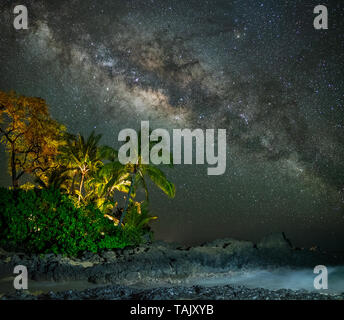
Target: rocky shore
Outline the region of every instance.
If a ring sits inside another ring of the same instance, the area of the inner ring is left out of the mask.
[[[22,291],[18,291],[14,294],[6,295],[1,298],[3,300],[344,300],[344,294],[323,294],[310,292],[303,290],[294,291],[285,289],[275,290],[269,290],[261,288],[249,288],[242,286],[235,286],[225,285],[223,286],[208,287],[200,286],[187,286],[161,287],[142,290],[125,286],[107,286],[80,291],[70,290],[59,292],[49,292],[45,294],[35,295]]]
[[[29,279],[36,283],[44,282],[59,283],[70,283],[71,288],[67,290],[53,291],[47,289],[38,291],[34,295],[30,290],[23,292],[10,292],[4,288],[4,281],[0,282],[0,293],[3,299],[344,299],[344,294],[333,295],[302,291],[295,291],[283,289],[274,291],[265,289],[230,285],[212,286],[193,285],[194,279],[203,278],[220,274],[225,274],[229,275],[233,272],[256,269],[270,269],[287,266],[300,267],[313,267],[320,264],[331,265],[343,265],[343,256],[329,254],[316,250],[294,248],[288,239],[282,234],[275,234],[266,237],[256,244],[248,241],[240,241],[233,239],[223,239],[210,242],[199,246],[189,247],[159,241],[134,248],[127,248],[122,250],[104,251],[98,254],[86,253],[76,259],[53,254],[37,255],[0,251],[0,279],[13,279],[13,268],[17,265],[27,266]],[[73,286],[73,282],[82,281],[86,285],[76,291]]]

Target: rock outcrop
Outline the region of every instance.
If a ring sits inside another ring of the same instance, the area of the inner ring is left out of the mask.
[[[118,284],[125,285],[140,282],[156,282],[163,281],[169,283],[177,283],[193,277],[212,274],[226,273],[257,268],[279,267],[284,266],[313,267],[318,264],[324,264],[333,265],[342,263],[344,259],[308,250],[294,250],[289,242],[283,234],[277,234],[266,237],[256,244],[249,241],[240,241],[233,239],[220,239],[199,246],[187,247],[172,243],[167,243],[160,241],[134,248],[129,248],[102,252],[97,254],[87,253],[78,258],[63,257],[55,254],[35,255],[29,255],[22,253],[10,253],[3,250],[0,251],[0,279],[6,277],[13,276],[13,269],[15,265],[23,265],[27,266],[30,279],[40,281],[65,281],[82,280],[97,284]]]

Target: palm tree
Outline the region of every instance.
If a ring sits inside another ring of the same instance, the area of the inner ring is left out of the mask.
[[[71,191],[74,192],[74,184],[76,175],[78,173],[80,174],[79,189],[75,191],[78,196],[78,204],[80,204],[81,199],[83,196],[83,190],[85,179],[89,174],[97,171],[103,164],[101,160],[102,152],[98,145],[101,135],[96,135],[93,131],[89,136],[86,141],[83,136],[79,134],[76,136],[70,134],[67,138],[67,144],[62,148],[60,157],[59,158],[62,162],[65,165],[74,173],[72,182]]]
[[[129,163],[126,165],[127,171],[130,175],[130,186],[128,194],[126,199],[125,206],[120,219],[118,226],[121,228],[123,220],[127,212],[132,192],[135,186],[144,188],[146,194],[146,198],[147,202],[149,201],[148,188],[147,187],[146,178],[148,178],[170,198],[175,198],[175,187],[173,183],[168,180],[163,171],[156,166],[151,164],[142,164],[142,159],[140,143],[138,148],[137,153],[138,154],[136,164]],[[150,149],[158,142],[150,142]],[[141,141],[141,131],[139,134],[138,141]],[[172,160],[171,165],[172,167]]]
[[[125,227],[133,227],[137,230],[144,231],[144,230],[149,228],[148,225],[149,222],[158,218],[157,216],[152,216],[149,211],[148,207],[147,202],[136,202],[132,205],[131,209],[126,216],[126,220]]]
[[[114,212],[115,209],[115,202],[110,200],[114,198],[115,189],[121,192],[128,192],[129,188],[129,182],[128,180],[129,174],[126,170],[125,166],[118,161],[114,160],[105,164],[97,171],[91,176],[85,186],[87,193],[85,197],[94,203],[95,203],[98,208],[103,210],[111,206]]]

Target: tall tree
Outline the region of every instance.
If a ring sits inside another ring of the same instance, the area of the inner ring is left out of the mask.
[[[101,150],[98,145],[101,135],[96,135],[93,131],[86,140],[83,136],[79,134],[77,136],[69,135],[66,145],[61,148],[61,154],[59,155],[59,159],[70,171],[74,172],[73,181],[73,189],[75,180],[77,173],[79,176],[79,188],[74,191],[78,196],[78,205],[83,197],[85,179],[91,174],[95,172],[100,169],[103,164],[101,160],[102,155]]]
[[[175,185],[169,181],[163,171],[156,166],[151,164],[142,164],[142,158],[141,147],[139,143],[137,153],[137,159],[136,163],[129,163],[126,165],[127,171],[130,175],[130,185],[128,194],[126,199],[125,206],[120,219],[119,224],[120,228],[128,209],[132,194],[135,188],[139,187],[143,187],[145,191],[146,195],[146,200],[149,201],[149,195],[146,180],[147,178],[153,182],[155,186],[162,190],[168,197],[173,198],[175,197]],[[158,142],[149,142],[149,149],[150,149]],[[138,141],[141,141],[141,137],[142,133],[139,133]],[[173,161],[171,156],[171,167]]]
[[[19,179],[26,173],[31,173],[38,176],[50,169],[58,150],[65,127],[54,120],[49,116],[47,104],[43,99],[35,97],[27,97],[20,95],[13,91],[7,93],[0,90],[0,142],[5,145],[6,150],[9,154],[9,170],[11,175],[13,188],[19,188]]]
[[[86,194],[88,199],[92,202],[96,204],[96,206],[105,212],[111,209],[111,211],[115,211],[116,207],[114,199],[115,191],[117,190],[121,192],[128,192],[129,188],[129,182],[128,180],[129,174],[126,170],[125,166],[117,161],[112,161],[106,163],[96,172],[90,177],[85,185]]]

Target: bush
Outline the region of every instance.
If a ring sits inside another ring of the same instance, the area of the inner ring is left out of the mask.
[[[128,245],[134,245],[140,242],[139,238],[131,236],[135,230],[118,230],[109,219],[105,218],[102,213],[91,205],[79,208],[75,206],[72,199],[58,190],[50,189],[18,190],[14,191],[0,188],[0,246],[10,250],[21,250],[31,253],[59,253],[74,256],[84,251],[96,252],[100,249],[122,248]]]
[[[128,234],[128,241],[135,243],[142,241],[141,238],[147,236],[151,241],[153,236],[149,224],[152,221],[157,219],[157,217],[150,214],[147,202],[139,203],[141,202],[135,202],[130,205],[127,214],[124,219],[124,229]]]

